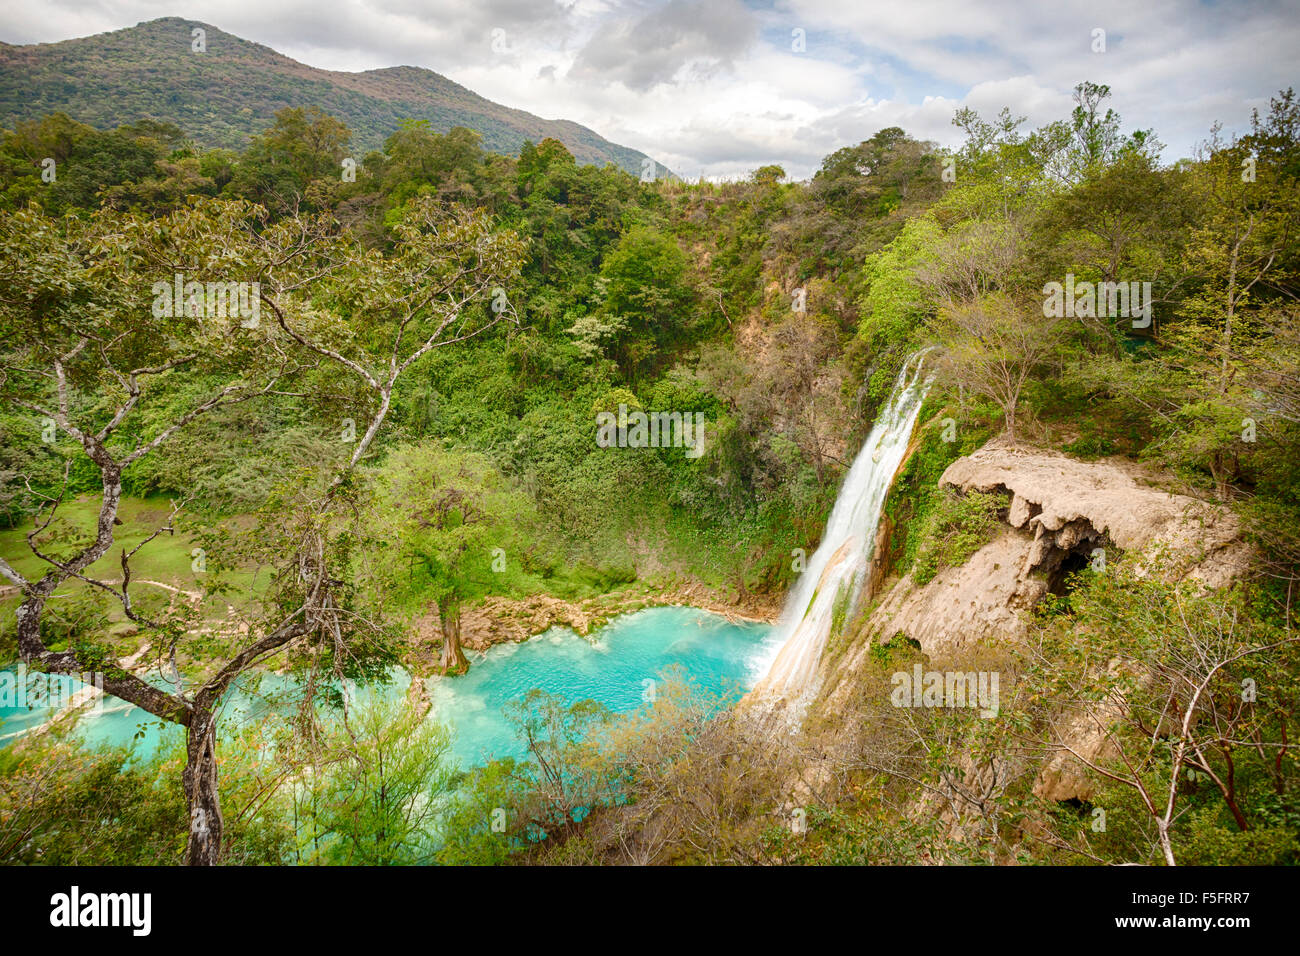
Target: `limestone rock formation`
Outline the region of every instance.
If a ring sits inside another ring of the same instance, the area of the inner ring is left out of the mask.
[[[1015,639],[1024,630],[1021,614],[1059,586],[1066,573],[1084,568],[1097,548],[1110,544],[1127,552],[1165,551],[1190,576],[1212,587],[1225,586],[1244,572],[1250,555],[1234,514],[1221,506],[1158,489],[1138,466],[1119,460],[1082,462],[1058,453],[992,444],[949,465],[939,483],[963,492],[1004,492],[1012,496],[1004,530],[961,566],[945,569],[923,587],[916,588],[909,575],[884,594],[870,625],[880,640],[901,632],[919,643],[927,655],[944,657],[987,637]]]
[[[1039,567],[1055,552],[1077,552],[1083,544],[1106,539],[1125,551],[1143,551],[1160,544],[1191,561],[1187,572],[1211,586],[1221,586],[1241,575],[1250,554],[1235,517],[1226,509],[1188,496],[1173,494],[1153,487],[1149,476],[1138,466],[1120,459],[1086,463],[1056,453],[992,444],[951,464],[941,477],[941,484],[965,491],[1006,491],[1013,495],[1007,523],[1014,528],[1030,528],[1037,540],[1030,558],[1033,567]]]
[[[1234,514],[1222,506],[1156,488],[1155,476],[1130,462],[1117,459],[1086,463],[1055,452],[1018,448],[995,442],[949,465],[939,483],[962,492],[1005,492],[1011,497],[1004,524],[996,535],[960,566],[944,568],[922,587],[909,574],[864,597],[877,600],[869,615],[856,626],[854,639],[845,652],[821,663],[819,710],[832,714],[852,700],[856,679],[873,642],[886,643],[901,636],[916,642],[935,666],[963,669],[979,645],[1014,646],[1027,632],[1027,612],[1104,547],[1144,556],[1162,550],[1177,571],[1214,588],[1229,584],[1245,571],[1251,554]],[[1061,800],[1087,794],[1077,762],[1060,753],[1042,768],[1036,790],[1046,799]],[[1096,720],[1079,714],[1071,746],[1092,760],[1105,747]],[[886,543],[877,541],[877,553],[884,553]]]

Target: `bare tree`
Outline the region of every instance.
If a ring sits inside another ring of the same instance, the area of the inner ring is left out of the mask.
[[[994,402],[1002,410],[1006,435],[1013,443],[1018,439],[1019,411],[1024,388],[1034,373],[1053,354],[1060,341],[1062,328],[1060,319],[1044,316],[1041,308],[1004,294],[993,294],[968,302],[955,302],[942,308],[930,324],[930,330],[942,348],[939,363],[941,371],[951,383]]]
[[[1109,625],[1082,643],[1074,633],[1028,652],[1046,679],[1044,699],[1051,704],[1039,741],[1045,752],[1073,762],[1096,780],[1131,789],[1153,825],[1155,849],[1167,865],[1177,865],[1173,828],[1186,810],[1187,771],[1215,787],[1239,831],[1252,827],[1239,790],[1243,762],[1250,761],[1273,781],[1278,793],[1285,789],[1292,701],[1286,669],[1287,649],[1300,640],[1286,631],[1261,625],[1231,591],[1198,593],[1192,586],[1165,583],[1153,578],[1121,584],[1103,582],[1097,593],[1077,596],[1087,606],[1084,613]]]

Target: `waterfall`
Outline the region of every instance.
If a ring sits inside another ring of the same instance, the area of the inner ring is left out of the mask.
[[[865,584],[884,503],[905,452],[932,378],[922,375],[923,350],[908,358],[899,374],[886,407],[882,410],[844,482],[829,519],[822,540],[790,594],[778,627],[777,651],[752,695],[774,697],[793,701],[813,691],[811,684],[838,610],[842,625],[854,612]]]

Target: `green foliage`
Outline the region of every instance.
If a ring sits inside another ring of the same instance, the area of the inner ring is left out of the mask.
[[[849,608],[854,599],[857,588],[856,578],[848,581],[842,581],[836,593],[832,608],[832,616],[829,639],[833,640],[843,634]]]
[[[352,134],[344,123],[314,106],[309,108],[289,107],[277,111],[274,125],[262,134],[255,137],[234,170],[229,186],[229,192],[270,207],[282,205],[289,209],[313,182],[337,177]]]
[[[586,355],[609,354],[628,378],[635,381],[641,372],[663,362],[666,351],[675,344],[690,342],[694,332],[690,320],[694,296],[686,257],[672,238],[647,227],[637,226],[626,232],[604,261],[600,274],[603,302],[594,320],[575,327],[573,334]]]
[[[923,407],[918,431],[920,439],[900,470],[887,496],[883,511],[885,516],[900,533],[894,534],[895,542],[887,558],[899,574],[905,573],[914,567],[919,553],[928,546],[928,534],[935,513],[945,498],[938,481],[945,470],[954,460],[979,448],[989,438],[990,428],[967,419],[960,428],[955,419],[951,419],[953,441],[947,441],[949,420],[945,416],[952,410],[942,405],[942,399],[932,393]]]
[[[514,777],[516,761],[508,758],[492,761],[484,766],[470,769],[454,779],[455,795],[447,804],[440,826],[442,840],[435,853],[436,862],[443,865],[499,865],[507,863],[521,844],[517,836],[517,816],[512,826],[510,811],[516,804],[517,785]]]
[[[1148,130],[1125,134],[1102,85],[1080,84],[1073,114],[1028,134],[1014,115],[957,114],[968,141],[952,156],[893,127],[833,153],[806,185],[769,166],[734,184],[639,183],[639,162],[575,130],[527,130],[433,75],[390,70],[363,94],[322,86],[237,39],[210,30],[208,58],[188,53],[188,29],[171,19],[40,53],[22,104],[0,82],[0,114],[16,120],[0,144],[0,282],[17,291],[0,311],[7,406],[0,414],[0,549],[22,573],[45,566],[26,548],[26,522],[48,496],[65,498],[37,544],[61,556],[89,541],[102,477],[63,430],[47,441],[41,409],[57,406],[47,367],[59,355],[72,387],[69,415],[98,432],[127,400],[126,370],[146,369],[128,421],[105,432],[114,454],[142,446],[229,386],[249,400],[216,409],[126,469],[115,547],[134,548],[164,520],[163,497],[187,498],[198,515],[141,549],[132,571],[169,586],[196,588],[190,549],[201,544],[213,561],[204,599],[240,592],[251,620],[292,612],[298,579],[284,561],[305,540],[326,540],[329,562],[347,573],[334,595],[356,631],[291,652],[286,663],[379,681],[393,664],[403,620],[435,603],[445,620],[484,595],[588,597],[627,587],[701,581],[742,598],[789,585],[791,551],[816,540],[847,461],[911,352],[937,342],[925,361],[942,375],[884,509],[895,530],[885,565],[922,583],[970,558],[997,526],[1007,496],[939,490],[942,471],[1004,426],[1017,437],[1086,457],[1123,454],[1165,465],[1239,509],[1259,557],[1260,583],[1211,597],[1087,571],[1033,621],[1057,646],[1023,706],[1006,710],[1017,734],[1041,730],[1055,715],[1041,701],[1120,694],[1155,715],[1164,678],[1186,664],[1178,647],[1221,645],[1229,618],[1253,665],[1213,676],[1208,720],[1229,718],[1234,735],[1194,769],[1234,781],[1231,801],[1200,776],[1174,780],[1181,813],[1170,844],[1184,863],[1295,862],[1291,761],[1272,764],[1231,741],[1292,739],[1294,677],[1285,654],[1255,653],[1292,628],[1289,594],[1300,577],[1299,326],[1295,311],[1300,122],[1289,90],[1237,141],[1213,140],[1197,162],[1162,167]],[[1031,799],[1023,763],[968,845],[901,811],[907,780],[947,787],[969,755],[1022,756],[999,728],[923,716],[926,748],[908,738],[873,688],[853,704],[884,729],[861,745],[875,770],[856,774],[839,802],[810,814],[811,837],[778,824],[781,789],[797,766],[685,693],[626,720],[533,694],[515,709],[531,758],[454,774],[442,731],[407,712],[358,711],[312,755],[281,741],[293,783],[233,828],[239,859],[383,863],[607,860],[634,844],[650,860],[692,862],[971,862],[1017,858],[1003,839]],[[175,859],[181,797],[159,770],[65,748],[45,756],[59,783],[42,797],[29,764],[0,771],[29,800],[0,807],[0,832],[38,834],[5,850],[17,862],[102,860]],[[1159,863],[1148,813],[1133,786],[1098,779],[1092,806],[1038,808],[1088,859]],[[264,279],[268,298],[260,327],[156,314],[151,285],[177,268],[202,279]],[[109,666],[139,639],[117,610],[79,586],[64,586],[41,624],[44,642]],[[1039,323],[1045,282],[1152,281],[1156,306],[1150,328],[1110,315]],[[705,415],[706,453],[597,446],[594,416],[618,407]],[[384,400],[391,414],[329,515],[317,512],[322,488],[357,446],[352,432]],[[1151,748],[1133,780],[1155,792],[1177,768],[1170,736],[1117,725],[1115,740]],[[425,349],[380,399],[398,329],[410,351],[444,318],[457,347]],[[246,806],[267,768],[241,755],[230,763],[232,804]],[[229,649],[230,634],[208,627],[185,643],[198,670]],[[868,655],[874,681],[917,657],[903,637]],[[1249,712],[1235,705],[1232,680],[1266,681],[1272,696]],[[850,591],[836,594],[831,653],[848,650]],[[67,104],[77,118],[110,127],[145,107],[185,127],[145,120],[103,131],[47,110]],[[443,283],[482,265],[482,288],[445,305]],[[136,609],[169,612],[167,636],[191,620],[159,592]],[[180,39],[145,78],[133,64],[156,44]],[[120,820],[137,843],[89,830],[98,813]],[[124,77],[141,81],[110,111],[103,91]],[[304,234],[318,242],[307,261],[281,262]],[[662,853],[629,839],[649,826],[666,835]],[[1087,826],[1092,808],[1107,808],[1112,826],[1098,837]],[[289,371],[280,388],[252,395],[282,362]],[[5,608],[0,655],[12,656],[12,614]],[[353,183],[338,175],[343,161],[365,150]],[[1086,669],[1102,658],[1131,665],[1101,676]],[[115,575],[116,549],[86,572]],[[104,74],[70,92],[62,75]],[[42,158],[56,160],[57,180],[41,182]],[[221,93],[197,109],[194,84]]]
[[[446,607],[488,593],[521,585],[521,557],[534,539],[536,512],[531,501],[505,479],[485,457],[469,452],[451,453],[434,443],[392,446],[376,474],[375,501],[368,520],[375,575],[399,606],[413,599],[430,599]]]
[[[158,769],[128,764],[124,752],[87,752],[73,743],[51,741],[18,750],[0,751],[0,859],[7,864],[82,865],[151,865],[178,861],[183,848],[187,814],[179,786],[156,789],[155,778]]]
[[[0,208],[16,209],[37,200],[52,212],[94,208],[102,201],[119,208],[145,208],[152,212],[165,210],[181,200],[187,192],[215,195],[215,183],[200,174],[197,161],[184,154],[182,130],[171,124],[145,119],[103,132],[77,122],[64,113],[60,112],[18,123],[11,132],[5,132],[0,147]]]
[[[864,799],[859,803],[838,805],[831,807],[809,806],[801,826],[806,826],[805,832],[797,833],[789,826],[773,826],[764,835],[763,851],[775,861],[788,865],[827,866],[904,866],[927,865],[939,858],[950,864],[970,864],[979,862],[967,847],[949,837],[940,822],[934,819],[908,820],[899,818],[872,800]]]
[[[206,25],[206,51],[192,51],[194,20],[166,16],[89,38],[0,50],[0,123],[6,127],[59,110],[102,129],[148,117],[167,117],[205,146],[240,150],[287,104],[313,104],[355,130],[359,156],[376,148],[406,119],[422,120],[441,133],[458,126],[480,131],[486,149],[505,155],[516,155],[527,140],[549,135],[563,139],[583,162],[640,172],[642,153],[607,141],[589,129],[570,122],[543,119],[490,102],[435,72],[409,66],[369,72],[363,81],[294,62],[268,48]]]
[[[189,817],[180,783],[183,747],[166,747],[149,760],[131,756],[121,750],[88,750],[75,737],[56,731],[0,751],[0,862],[9,865],[87,866],[143,866],[176,865],[182,862]],[[223,769],[228,810],[226,861],[242,865],[281,864],[289,848],[290,831],[274,805],[260,815],[239,812],[251,802],[264,800],[267,781],[257,755],[256,732],[229,736]]]
[[[913,567],[913,579],[919,586],[928,583],[939,571],[949,567],[959,567],[987,542],[1000,523],[1000,515],[1009,507],[1009,496],[1005,493],[989,493],[971,492],[964,494],[945,489],[936,500],[923,531],[923,542]]]
[[[294,788],[292,798],[298,836],[297,861],[342,865],[411,865],[429,862],[437,848],[439,820],[446,803],[455,768],[448,763],[450,740],[448,731],[405,703],[370,702],[354,710],[345,721],[337,722],[331,735],[323,743],[323,767]]]
[[[1131,562],[1112,563],[1105,573],[1087,573],[1070,596],[1073,616],[1040,618],[1041,654],[1028,672],[1035,700],[1051,701],[1046,732],[1051,739],[1071,732],[1059,713],[1085,708],[1097,716],[1111,746],[1085,769],[1099,786],[1093,804],[1105,809],[1106,830],[1080,829],[1074,833],[1107,860],[1216,864],[1296,862],[1294,768],[1285,742],[1295,735],[1296,670],[1293,638],[1277,624],[1267,603],[1256,602],[1245,587],[1211,591],[1172,580],[1170,561],[1150,560],[1147,567],[1135,569]],[[1167,813],[1171,821],[1165,847],[1157,821]]]

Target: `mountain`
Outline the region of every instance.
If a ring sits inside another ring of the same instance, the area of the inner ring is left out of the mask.
[[[564,143],[580,163],[613,164],[639,175],[646,154],[608,141],[584,126],[565,120],[549,120],[493,102],[435,72],[407,65],[355,73],[317,69],[198,21],[166,17],[107,33],[48,44],[14,45],[0,42],[0,126],[12,129],[17,122],[61,111],[84,123],[103,129],[148,118],[176,123],[201,146],[240,149],[273,122],[275,111],[288,106],[316,106],[348,123],[358,155],[379,147],[404,118],[425,119],[439,133],[460,125],[480,132],[485,149],[515,156],[524,141],[552,137]],[[206,51],[193,52],[191,30],[205,30]]]

